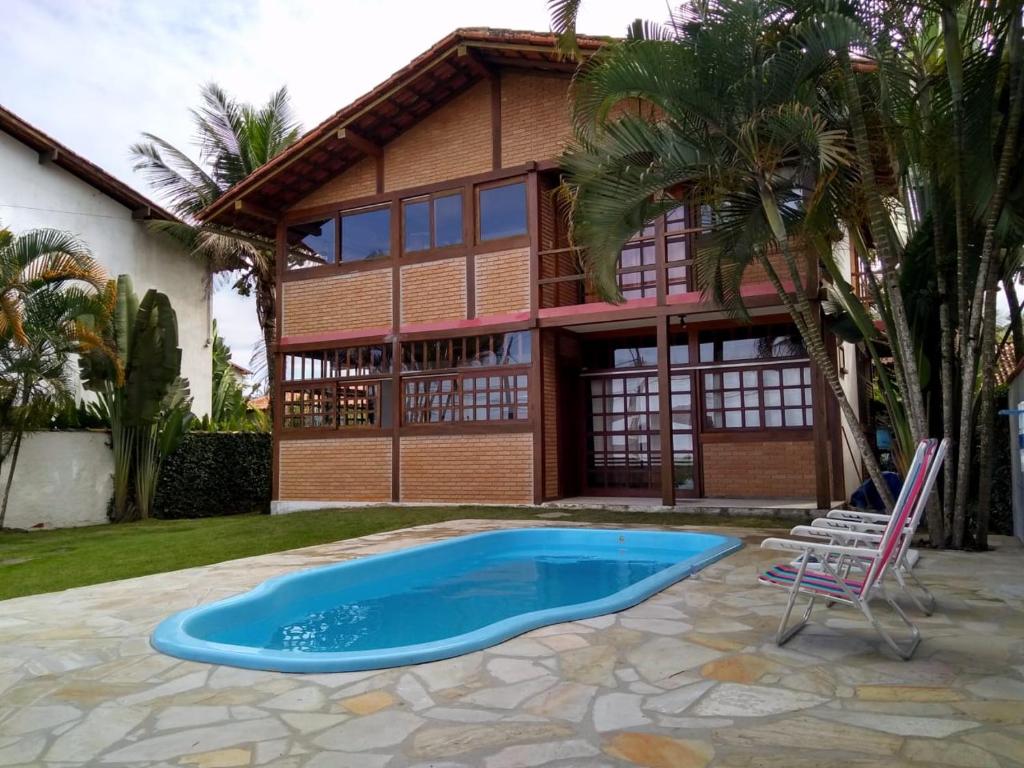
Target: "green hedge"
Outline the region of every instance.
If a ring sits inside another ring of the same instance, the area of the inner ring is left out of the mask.
[[[178,449],[167,458],[163,467],[156,495],[154,510],[155,517],[169,519],[212,517],[254,512],[268,513],[271,499],[271,435],[266,433],[215,433],[193,432],[186,435]]]

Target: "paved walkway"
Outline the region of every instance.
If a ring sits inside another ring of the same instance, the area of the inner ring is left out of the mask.
[[[771,642],[783,594],[754,584],[756,572],[768,559],[755,545],[765,532],[724,529],[747,540],[747,548],[626,612],[537,630],[483,652],[436,663],[376,672],[298,676],[189,663],[155,653],[147,642],[152,627],[171,612],[245,590],[275,574],[464,533],[525,523],[461,520],[354,540],[0,603],[0,765],[346,768],[516,768],[532,766],[605,768],[611,766],[761,768],[844,766],[1011,766],[1024,764],[1024,550],[1004,538],[991,554],[925,553],[918,571],[940,596],[937,615],[920,621],[925,640],[910,664],[888,657],[848,610],[823,611],[827,625],[810,628],[781,650]]]

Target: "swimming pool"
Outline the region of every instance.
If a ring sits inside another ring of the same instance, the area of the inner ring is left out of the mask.
[[[265,582],[245,594],[180,612],[159,624],[151,639],[156,650],[185,659],[257,669],[293,672],[328,672],[376,669],[442,659],[485,648],[537,627],[624,610],[742,546],[736,538],[688,532],[551,528],[531,528],[480,533],[284,575]]]

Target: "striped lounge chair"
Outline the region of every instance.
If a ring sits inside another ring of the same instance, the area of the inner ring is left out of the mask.
[[[763,541],[761,547],[800,555],[791,563],[777,564],[760,575],[759,583],[784,588],[789,592],[789,599],[776,636],[776,644],[783,645],[808,624],[816,600],[848,605],[858,609],[891,649],[904,659],[910,659],[920,641],[920,632],[889,594],[885,581],[887,574],[897,570],[933,488],[948,445],[929,439],[920,445],[899,498],[880,532],[846,529],[835,531],[813,526],[799,526],[793,530],[793,534],[813,536],[818,541],[770,538]],[[908,630],[910,636],[901,643],[877,619],[871,607],[873,602],[879,599],[887,603]],[[795,604],[801,595],[807,596],[807,604],[801,620],[790,627],[789,623]]]

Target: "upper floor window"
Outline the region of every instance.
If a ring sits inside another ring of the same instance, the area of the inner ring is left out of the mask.
[[[349,262],[386,257],[390,256],[390,239],[391,233],[390,222],[391,208],[385,207],[367,208],[341,213],[341,262]]]
[[[479,241],[499,239],[528,234],[526,190],[525,182],[520,181],[509,184],[480,188],[478,194],[479,207],[478,218]]]
[[[433,195],[407,199],[402,202],[403,226],[403,252],[407,253],[462,244],[463,240],[463,200],[461,192],[444,192]]]
[[[402,347],[402,371],[441,370],[468,367],[488,367],[526,365],[531,362],[530,332],[526,331],[512,332],[435,340],[403,342]]]
[[[737,329],[731,332],[725,331],[700,333],[700,362],[704,363],[789,358],[806,358],[807,354],[800,336],[791,329],[772,326],[764,326],[760,328],[749,328]]]
[[[288,241],[289,253],[285,268],[291,270],[333,264],[336,256],[336,231],[335,218],[331,218],[295,225],[288,228]]]

